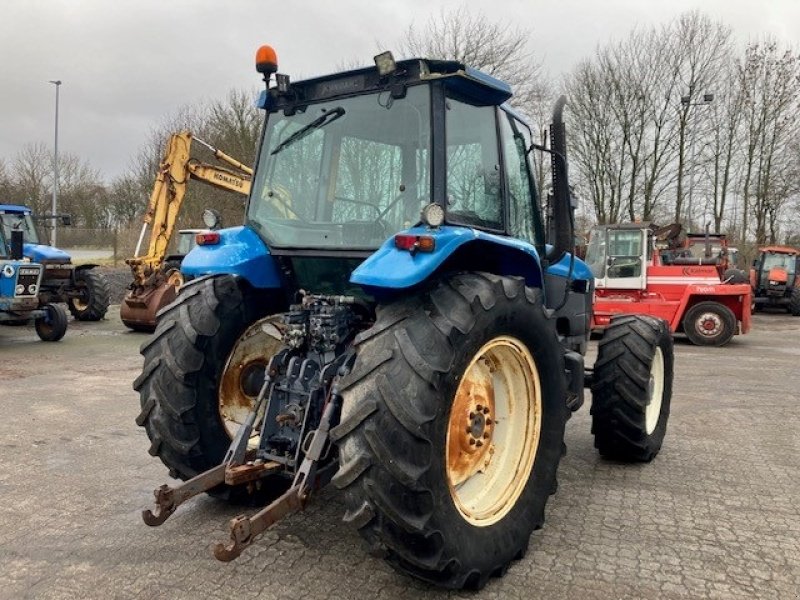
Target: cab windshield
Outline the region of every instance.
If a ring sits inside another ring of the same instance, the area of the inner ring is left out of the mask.
[[[777,267],[785,269],[790,276],[795,272],[795,265],[798,257],[795,255],[776,253],[767,253],[764,258],[763,267],[765,271]]]
[[[417,223],[422,206],[430,202],[430,102],[428,85],[408,87],[404,98],[393,98],[388,91],[325,102],[299,108],[292,114],[276,113],[269,116],[247,214],[248,220],[272,246],[290,248],[375,249],[393,233]]]
[[[23,233],[24,242],[35,244],[39,243],[38,235],[31,215],[27,213],[0,213],[0,220],[2,224],[3,233],[6,240],[10,243],[11,237],[12,230],[21,230]]]

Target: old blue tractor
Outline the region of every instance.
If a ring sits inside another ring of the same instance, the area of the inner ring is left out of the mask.
[[[25,325],[33,321],[38,337],[44,341],[57,341],[63,338],[68,327],[66,311],[59,304],[41,303],[39,294],[43,273],[43,266],[23,257],[23,235],[21,231],[14,231],[7,241],[4,230],[0,227],[0,325]]]
[[[155,333],[143,344],[144,368],[134,384],[142,404],[138,420],[151,440],[150,450],[184,483],[155,490],[156,507],[142,514],[147,525],[161,525],[185,500],[204,491],[232,499],[271,495],[272,501],[258,513],[231,521],[231,540],[214,548],[217,559],[231,561],[276,521],[302,508],[315,490],[330,481],[344,493],[344,521],[358,530],[373,550],[403,572],[447,588],[480,587],[525,553],[531,532],[543,525],[545,503],[555,491],[566,420],[583,402],[585,385],[592,387],[592,428],[600,454],[625,461],[649,461],[659,452],[666,429],[672,388],[673,350],[669,329],[662,321],[644,315],[616,318],[602,336],[594,369],[584,368],[593,298],[593,274],[573,253],[573,209],[568,186],[563,97],[555,107],[550,148],[537,147],[526,121],[506,104],[513,94],[507,84],[458,62],[420,59],[395,61],[389,52],[378,56],[372,67],[296,82],[277,72],[275,52],[263,46],[255,61],[268,86],[258,101],[266,117],[244,226],[202,233],[181,268],[188,281],[175,301],[161,312]],[[554,239],[546,240],[531,164],[532,151],[551,153],[554,197]]]
[[[29,207],[9,204],[0,204],[0,224],[8,240],[13,230],[22,231],[24,239],[23,252],[25,257],[42,265],[44,270],[39,294],[43,304],[65,303],[75,319],[83,321],[99,321],[105,316],[110,302],[110,293],[108,284],[103,275],[94,269],[94,264],[73,265],[69,254],[60,249],[42,243],[36,227],[35,217]],[[54,218],[61,218],[68,224],[69,219],[62,215]],[[52,217],[42,216],[38,219],[48,219]]]

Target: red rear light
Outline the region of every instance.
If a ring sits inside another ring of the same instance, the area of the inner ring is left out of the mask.
[[[403,250],[414,252],[418,251],[431,252],[435,249],[435,239],[431,236],[420,236],[405,234],[397,234],[394,238],[396,248]]]
[[[196,243],[199,245],[217,245],[220,241],[220,234],[217,232],[204,232],[196,234]]]

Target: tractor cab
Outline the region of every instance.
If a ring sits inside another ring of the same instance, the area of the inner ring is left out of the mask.
[[[597,226],[591,232],[585,259],[595,278],[595,284],[598,289],[614,289],[645,290],[647,282],[647,265],[653,254],[651,230],[646,224],[638,223]]]
[[[476,239],[502,239],[520,254],[516,266],[506,259],[506,269],[517,269],[517,274],[539,271],[538,258],[545,253],[544,233],[529,160],[532,137],[530,127],[505,103],[512,95],[507,84],[457,62],[413,59],[297,82],[280,79],[278,85],[262,93],[259,103],[268,115],[257,161],[244,230],[234,234],[222,229],[220,245],[246,237],[268,248],[273,276],[264,286],[279,287],[278,279],[296,289],[315,289],[325,293],[363,294],[364,289],[384,287],[404,288],[415,284],[421,267],[429,274],[440,262],[438,250],[446,246],[454,249]],[[211,245],[206,243],[188,255],[181,269],[189,278],[212,273],[219,262]],[[383,261],[377,270],[361,263],[380,248],[379,253],[405,253],[390,270]],[[470,266],[500,262],[498,256],[471,246]]]
[[[787,287],[793,287],[800,260],[800,252],[794,248],[778,246],[761,248],[759,259],[755,260],[754,268],[756,275],[756,287],[771,295],[783,295]]]

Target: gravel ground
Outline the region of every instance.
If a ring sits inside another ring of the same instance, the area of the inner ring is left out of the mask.
[[[588,406],[577,412],[567,425],[568,453],[561,462],[558,493],[549,501],[545,528],[534,534],[528,554],[479,593],[441,591],[394,572],[386,563],[367,554],[358,534],[340,521],[344,508],[334,489],[323,490],[305,511],[280,522],[233,563],[218,563],[207,548],[211,542],[228,539],[228,520],[245,510],[205,496],[190,501],[159,529],[144,526],[139,511],[152,505],[152,490],[168,479],[165,467],[148,453],[149,439],[133,420],[139,412],[139,397],[130,387],[143,368],[138,348],[149,336],[127,331],[114,306],[100,323],[71,322],[65,339],[55,344],[39,342],[31,327],[0,327],[0,390],[5,404],[0,437],[0,599],[153,599],[327,599],[503,600],[706,599],[710,600],[797,599],[800,586],[800,409],[795,392],[800,386],[800,319],[781,313],[755,315],[753,333],[735,338],[726,348],[701,348],[676,339],[676,373],[671,419],[662,453],[649,465],[623,465],[601,459],[593,448]],[[127,282],[125,269],[116,269],[113,279]]]

